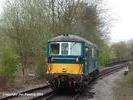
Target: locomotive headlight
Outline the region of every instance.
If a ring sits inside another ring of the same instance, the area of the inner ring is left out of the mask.
[[[77,56],[76,61],[77,62],[79,62],[79,58]]]

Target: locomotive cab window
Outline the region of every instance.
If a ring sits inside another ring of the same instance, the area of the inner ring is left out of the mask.
[[[70,55],[75,55],[80,56],[81,54],[81,43],[71,42],[70,45]]]
[[[60,47],[59,43],[52,43],[50,46],[51,50],[50,54],[53,55],[58,55],[59,53],[59,45]]]
[[[68,47],[68,43],[62,43],[61,48],[61,54],[64,55],[68,55],[68,49],[69,51]]]
[[[75,42],[54,42],[56,43],[51,43],[50,46],[50,54],[53,55],[66,55],[79,56],[81,55],[81,47],[82,47],[81,43]]]

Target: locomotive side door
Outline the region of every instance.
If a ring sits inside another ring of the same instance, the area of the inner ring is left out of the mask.
[[[92,72],[93,72],[94,68],[93,59],[92,55],[93,56],[92,52],[93,54],[93,47],[89,46],[91,47],[86,47],[85,50],[85,73],[88,74]]]
[[[98,50],[94,47],[92,51],[92,57],[93,63],[92,61],[94,70],[97,69],[98,59]]]
[[[90,71],[89,66],[90,61],[89,58],[90,60],[90,55],[89,50],[90,52],[89,47],[85,47],[85,72],[88,76],[89,72],[89,69]]]
[[[89,63],[88,61],[89,65],[88,64],[89,68],[89,73],[93,72],[94,68],[93,70],[93,57],[92,59],[93,53],[93,47],[89,47]]]

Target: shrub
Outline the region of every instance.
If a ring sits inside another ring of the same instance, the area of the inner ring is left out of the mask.
[[[114,51],[108,46],[107,45],[103,46],[103,47],[99,49],[99,61],[101,66],[102,64],[102,66],[107,64],[108,60],[114,58],[115,58],[115,56]]]
[[[99,59],[100,65],[105,65],[109,57],[109,55],[107,49],[108,48],[102,47],[104,48],[100,48],[99,53]]]
[[[0,60],[1,65],[0,68],[0,76],[4,76],[6,78],[11,79],[11,80],[15,78],[17,69],[18,69],[19,65],[19,61],[18,57],[16,53],[10,46],[8,46],[4,47],[1,51]]]
[[[131,85],[133,86],[133,72],[130,72],[126,77],[127,82]]]
[[[44,57],[41,57],[39,63],[39,64],[36,70],[36,74],[37,78],[41,79],[45,78],[46,69],[45,65],[46,67]]]

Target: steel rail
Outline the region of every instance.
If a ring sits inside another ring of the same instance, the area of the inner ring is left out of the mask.
[[[76,93],[72,98],[72,100],[77,100],[78,98],[81,94],[80,93]]]
[[[41,100],[39,99],[47,100],[56,93],[54,92],[56,91],[52,90],[40,96],[37,96],[30,99],[28,100]]]
[[[34,88],[26,90],[16,93],[13,95],[8,96],[0,98],[0,100],[6,100],[15,98],[19,98],[21,95],[32,92],[40,90],[49,88],[50,87],[49,83],[48,85],[46,85]]]

